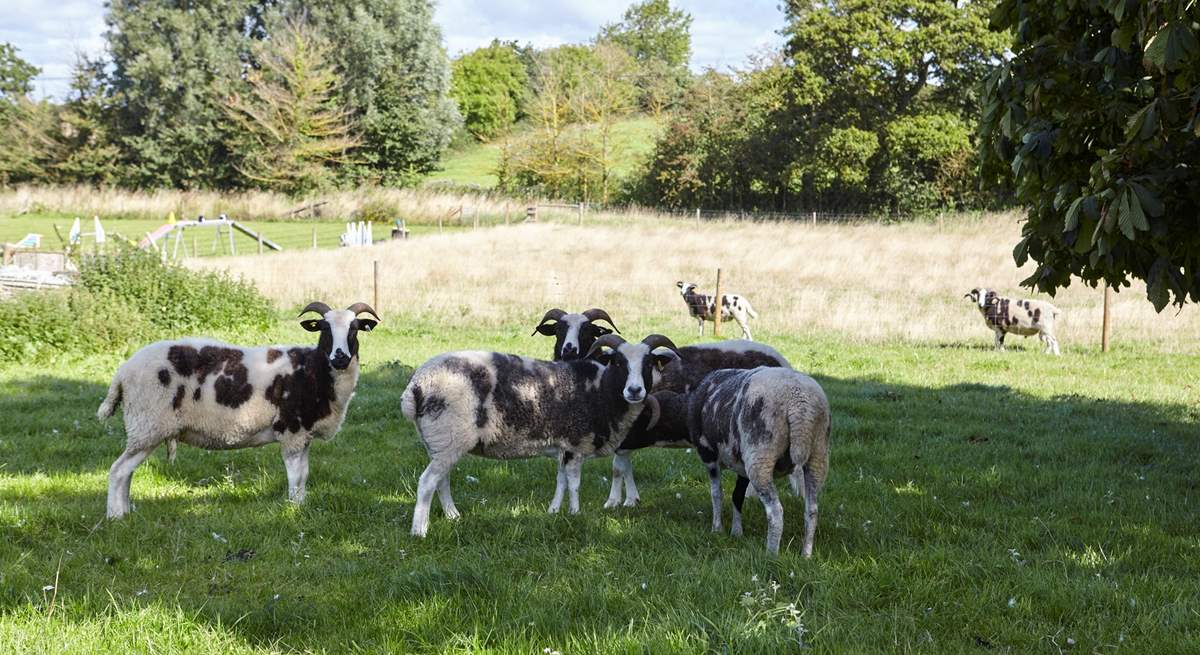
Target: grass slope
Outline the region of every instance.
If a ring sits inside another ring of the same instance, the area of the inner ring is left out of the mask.
[[[394,321],[361,340],[366,367],[344,429],[335,441],[314,445],[307,505],[288,506],[279,451],[274,446],[232,453],[182,448],[174,466],[155,454],[133,478],[134,513],[118,523],[102,521],[108,466],[122,448],[121,421],[98,423],[93,417],[119,355],[96,355],[37,370],[0,366],[0,641],[8,652],[317,652],[696,653],[804,652],[1061,652],[1193,653],[1199,637],[1200,501],[1195,472],[1200,358],[1125,345],[1107,356],[1076,346],[1061,358],[1041,357],[1032,341],[1000,354],[981,345],[858,343],[830,335],[759,334],[823,384],[835,410],[830,480],[823,495],[814,559],[799,558],[801,502],[786,495],[782,556],[766,556],[764,512],[748,501],[745,538],[709,534],[707,479],[695,453],[645,450],[634,457],[644,504],[634,509],[604,510],[609,461],[585,465],[581,515],[546,515],[555,473],[550,459],[504,462],[467,457],[450,476],[463,519],[450,523],[435,509],[428,539],[408,537],[416,479],[427,460],[411,426],[399,414],[398,397],[412,368],[437,352],[470,346],[544,355],[551,344],[517,329],[447,329],[441,325]],[[309,337],[288,321],[272,336],[284,341]],[[621,323],[631,338],[652,326]]]
[[[448,181],[456,184],[492,188],[498,184],[497,171],[501,156],[501,145],[498,140],[488,143],[475,143],[455,149],[443,157],[441,170],[430,175],[427,179],[431,181]],[[614,171],[619,177],[631,173],[652,152],[659,128],[656,122],[650,117],[641,116],[620,121],[614,125],[612,143],[615,163]]]

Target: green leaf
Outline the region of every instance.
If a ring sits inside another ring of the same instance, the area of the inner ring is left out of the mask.
[[[1064,232],[1073,230],[1077,228],[1079,224],[1079,218],[1080,210],[1084,199],[1084,195],[1074,200],[1067,211],[1064,223]]]
[[[1169,294],[1165,276],[1159,275],[1151,282],[1147,284],[1147,297],[1155,308],[1156,312],[1160,312],[1165,308],[1169,301]]]
[[[1123,190],[1118,197],[1117,204],[1117,220],[1119,228],[1126,238],[1133,240],[1135,235],[1132,219],[1132,214],[1130,198],[1132,194],[1127,190]]]
[[[1129,215],[1132,225],[1136,230],[1145,231],[1149,230],[1149,225],[1139,197],[1136,192],[1126,191],[1126,197],[1129,211]],[[1126,235],[1131,239],[1135,238],[1131,235]]]
[[[1125,140],[1129,142],[1135,139],[1144,140],[1151,138],[1155,134],[1157,123],[1157,100],[1151,102],[1131,116],[1126,125]]]
[[[1164,214],[1165,208],[1164,203],[1152,192],[1143,185],[1132,181],[1129,186],[1134,190],[1140,203],[1146,214],[1153,217],[1158,217]]]
[[[1174,71],[1185,66],[1188,58],[1200,49],[1200,43],[1188,25],[1181,21],[1172,21],[1161,28],[1150,39],[1145,46],[1144,57],[1145,61],[1164,72]]]

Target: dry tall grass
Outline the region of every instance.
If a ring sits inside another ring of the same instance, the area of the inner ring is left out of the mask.
[[[690,340],[696,328],[676,290],[675,280],[692,280],[711,293],[717,266],[723,269],[723,289],[747,296],[761,316],[751,326],[762,334],[832,332],[857,340],[905,339],[914,341],[991,343],[991,337],[974,308],[962,295],[975,285],[993,287],[1007,294],[1031,297],[1017,285],[1030,269],[1015,270],[1010,253],[1019,232],[1015,214],[956,221],[942,230],[931,224],[820,226],[789,224],[719,223],[695,227],[690,222],[622,217],[619,225],[526,225],[433,236],[357,250],[288,253],[197,262],[197,266],[225,268],[250,279],[281,306],[299,306],[315,298],[341,303],[372,299],[372,260],[381,266],[380,311],[393,322],[430,322],[448,326],[481,325],[511,328],[514,335],[526,333],[546,309],[555,305],[571,310],[602,305],[631,336],[653,329]],[[1194,349],[1200,321],[1196,308],[1155,314],[1139,286],[1114,295],[1115,341],[1152,341],[1168,349]],[[1067,314],[1059,335],[1066,350],[1081,342],[1094,346],[1099,334],[1103,291],[1077,284],[1051,300]]]
[[[469,220],[474,212],[496,219],[508,211],[515,217],[524,211],[523,202],[485,195],[431,190],[367,187],[321,194],[310,199],[299,200],[280,194],[260,191],[230,192],[165,190],[139,191],[81,186],[44,187],[40,186],[0,190],[0,215],[53,212],[89,216],[164,219],[170,211],[181,217],[193,217],[198,214],[214,217],[223,213],[240,220],[269,220],[285,218],[292,211],[318,201],[326,203],[317,209],[322,217],[340,219],[358,216],[364,208],[384,213],[386,218],[403,218],[414,223],[433,223],[459,209],[465,209]]]

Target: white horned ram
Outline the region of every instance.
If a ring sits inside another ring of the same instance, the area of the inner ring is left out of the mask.
[[[431,359],[415,371],[401,398],[402,413],[415,424],[430,461],[419,479],[411,534],[423,537],[427,533],[432,496],[436,491],[446,518],[456,519],[459,515],[452,498],[448,474],[460,458],[469,453],[495,459],[558,456],[557,489],[548,511],[558,512],[565,491],[569,491],[569,509],[573,514],[579,510],[578,491],[584,458],[611,454],[647,405],[656,414],[657,404],[648,397],[666,363],[676,356],[674,343],[662,335],[649,335],[639,343],[629,343],[613,334],[598,337],[582,360],[552,362],[493,352],[469,351],[446,353]]]
[[[741,536],[741,509],[747,487],[751,484],[766,509],[768,522],[767,551],[778,554],[783,527],[783,509],[772,478],[799,470],[802,474],[806,516],[802,556],[811,557],[818,512],[818,497],[828,473],[831,414],[827,398],[819,384],[808,376],[786,368],[758,368],[750,370],[718,370],[707,376],[689,396],[687,421],[690,437],[710,474],[713,532],[720,532],[722,500],[720,473],[722,467],[733,469],[739,475],[733,494],[732,535]]]
[[[287,474],[289,499],[299,504],[304,501],[310,442],[315,439],[331,440],[339,431],[357,383],[359,368],[357,332],[373,330],[379,318],[370,306],[359,302],[344,310],[334,310],[324,303],[312,302],[299,315],[317,311],[323,317],[299,322],[306,331],[321,333],[316,347],[296,346],[241,347],[212,340],[196,338],[157,342],[143,347],[120,366],[96,415],[102,420],[112,415],[118,403],[123,406],[127,440],[125,450],[110,468],[106,516],[116,519],[130,511],[130,484],[134,471],[159,444],[174,439],[198,447],[213,450],[245,448],[280,442]],[[363,312],[378,319],[357,318]]]
[[[1036,300],[1014,299],[1000,296],[995,291],[984,288],[974,288],[964,296],[975,303],[987,326],[994,331],[995,350],[1004,351],[1004,339],[1007,332],[1027,337],[1036,333],[1045,346],[1044,352],[1048,354],[1061,355],[1055,332],[1056,323],[1063,313],[1049,302]]]
[[[705,321],[714,322],[717,316],[717,299],[713,295],[696,293],[697,284],[678,280],[677,285],[692,317],[696,318],[699,326],[699,336],[703,337]],[[720,321],[734,320],[742,330],[742,337],[747,340],[752,339],[748,318],[758,318],[758,315],[745,297],[735,294],[721,294],[720,303]]]

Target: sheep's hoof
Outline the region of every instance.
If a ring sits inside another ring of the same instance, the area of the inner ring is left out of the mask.
[[[640,502],[640,497],[636,496],[628,497],[623,504],[624,507],[634,507]]]
[[[426,528],[415,528],[410,532],[411,536],[421,538],[425,538],[427,530]]]
[[[444,510],[444,514],[446,519],[453,520],[458,520],[461,515],[459,511],[455,508],[451,508],[448,510]]]
[[[552,504],[548,508],[548,513],[551,514],[557,514],[559,511],[560,507],[561,506]]]
[[[731,533],[730,531],[731,536],[736,537],[743,537],[743,531],[741,525],[735,525],[731,527]]]
[[[620,499],[611,497],[607,499],[603,506],[604,508],[609,509],[617,507],[620,503]]]

